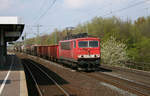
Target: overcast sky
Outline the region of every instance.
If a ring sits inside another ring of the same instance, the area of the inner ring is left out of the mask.
[[[54,0],[0,0],[0,16],[17,16],[21,17],[23,21],[26,25],[26,29],[27,33],[34,33],[37,31],[35,25],[38,24],[42,25],[42,27],[40,27],[40,32],[43,34],[52,32],[55,28],[62,29],[66,27],[75,26],[80,23],[85,23],[83,22],[89,21],[94,17],[96,16],[109,17],[115,16],[125,20],[128,18],[134,20],[141,16],[146,16],[150,15],[150,0],[56,0],[55,4],[48,10],[48,9],[54,2]],[[33,34],[29,34],[29,37],[35,35]],[[123,8],[126,8],[121,11],[118,11]],[[133,6],[135,7],[130,7]]]

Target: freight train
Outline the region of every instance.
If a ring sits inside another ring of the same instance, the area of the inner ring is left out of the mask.
[[[101,55],[100,48],[100,40],[99,38],[91,37],[75,37],[75,38],[64,40],[59,41],[59,44],[57,45],[47,45],[49,46],[37,45],[27,46],[25,49],[27,54],[29,54],[40,57],[57,62],[63,63],[72,67],[73,68],[85,70],[94,70],[100,66]],[[20,49],[19,47],[18,49]]]

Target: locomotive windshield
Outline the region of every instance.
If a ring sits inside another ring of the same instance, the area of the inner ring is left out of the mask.
[[[98,47],[98,41],[79,41],[78,46],[79,44],[79,48],[83,48],[92,47]]]
[[[89,47],[98,47],[98,41],[89,41]]]
[[[80,48],[84,47],[88,47],[88,41],[79,41],[79,44],[78,44]]]

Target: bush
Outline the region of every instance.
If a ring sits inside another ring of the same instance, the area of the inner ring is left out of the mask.
[[[128,59],[127,53],[126,50],[126,46],[125,44],[121,42],[117,42],[116,38],[112,36],[111,37],[102,43],[101,48],[101,55],[102,53],[101,57],[102,55],[101,59],[102,57],[102,62],[105,64],[113,65],[118,66],[124,66],[124,61],[125,63]]]

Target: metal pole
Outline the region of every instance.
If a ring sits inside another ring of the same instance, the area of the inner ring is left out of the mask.
[[[40,31],[40,27],[41,27],[43,26],[38,24],[37,27],[37,39],[39,39],[40,43],[41,46],[41,39],[39,38],[40,36],[39,37],[40,33],[39,35]]]
[[[3,54],[2,51],[3,53],[2,47],[2,43],[3,39],[1,38],[3,38],[2,33],[0,28],[0,66],[1,66],[3,62],[2,60],[3,56],[2,58]]]
[[[57,44],[57,35],[55,31],[55,44]]]
[[[5,46],[4,42],[5,44],[4,39],[4,33],[2,29],[0,29],[0,63],[1,67],[3,67],[5,62],[6,62],[5,52],[3,52],[7,50],[5,50]]]
[[[4,56],[7,56],[7,43],[8,42],[4,41]]]
[[[88,36],[88,24],[86,27],[86,32]]]
[[[40,27],[42,27],[42,25],[38,24],[35,26],[32,27],[37,27],[37,31],[36,35],[35,40],[38,41],[40,32]],[[41,40],[40,43],[41,45]],[[36,43],[38,43],[37,41]]]
[[[146,10],[145,13],[145,17],[148,17],[148,8],[143,8]]]
[[[26,45],[26,35],[27,35],[25,30],[24,39],[24,48]]]

